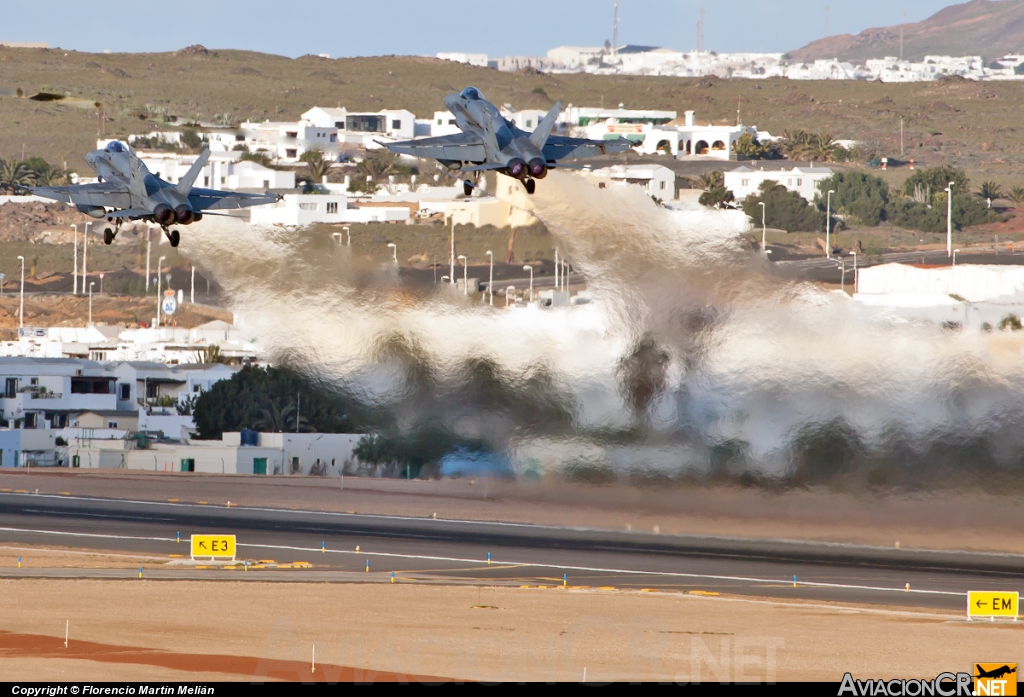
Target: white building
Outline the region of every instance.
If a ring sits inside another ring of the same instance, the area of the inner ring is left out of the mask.
[[[334,142],[357,146],[364,146],[372,144],[373,140],[383,136],[396,139],[406,139],[415,137],[415,115],[407,110],[383,110],[375,112],[354,112],[343,108],[314,107],[301,115],[301,122],[316,129],[334,133]]]
[[[255,189],[259,190],[280,189],[290,189],[295,187],[295,172],[272,169],[249,160],[239,160],[240,152],[212,152],[209,161],[196,181],[197,186],[230,190]],[[142,151],[137,154],[150,171],[171,183],[176,183],[186,174],[199,156],[160,151]]]
[[[350,206],[348,196],[340,193],[330,194],[287,194],[275,204],[256,207],[252,208],[250,224],[297,226],[303,226],[318,223],[362,223],[379,222],[406,223],[410,217],[410,207],[360,207]]]
[[[605,188],[610,185],[637,185],[643,188],[646,194],[664,200],[670,200],[676,198],[675,179],[675,172],[665,166],[656,164],[635,164],[631,165],[615,165],[591,171],[584,171],[584,176],[588,179],[597,183],[598,188]]]
[[[488,67],[489,63],[488,54],[453,52],[440,52],[435,55],[437,59],[463,63],[479,67]]]
[[[761,184],[765,181],[774,181],[797,193],[809,202],[813,202],[815,196],[818,192],[818,183],[832,177],[834,172],[828,167],[795,167],[789,170],[774,170],[758,169],[748,166],[743,166],[731,171],[724,172],[724,187],[732,192],[737,200],[741,201],[750,195],[759,193]]]
[[[725,160],[731,160],[737,140],[745,134],[756,136],[757,128],[740,125],[698,125],[694,111],[686,111],[682,125],[673,124],[652,126],[641,130],[642,136],[641,152],[648,154],[664,153],[680,158],[693,156]],[[627,138],[632,137],[626,133]]]
[[[96,362],[64,358],[31,358],[7,357],[0,359],[0,379],[4,388],[0,400],[0,428],[61,428],[71,425],[76,414],[92,410],[117,410],[116,377],[104,366]]]

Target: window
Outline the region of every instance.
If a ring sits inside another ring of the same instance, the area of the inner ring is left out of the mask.
[[[118,427],[118,422],[116,421],[108,421],[107,424],[107,428],[110,429],[117,429]]]
[[[296,138],[298,134],[296,133],[298,132],[286,132],[286,137],[291,138]]]
[[[665,181],[661,181],[660,183],[659,181],[659,187],[661,190],[665,190],[666,188],[666,183]]]
[[[30,378],[30,385],[33,386],[38,386],[39,384],[39,380],[36,376],[35,378]]]
[[[525,125],[527,128],[531,128],[532,126],[532,121],[533,120],[530,119],[526,120]]]
[[[209,176],[204,176],[204,186],[209,186],[210,180]]]
[[[291,158],[293,158],[297,157],[297,149],[286,149],[286,157]]]
[[[291,463],[291,474],[299,474],[301,467],[301,461],[299,457],[293,457]]]
[[[334,144],[337,140],[337,134],[335,133],[331,133],[330,136],[330,142]]]
[[[597,184],[599,189],[603,189],[606,188],[606,184],[605,182],[601,182]]]
[[[741,182],[741,186],[743,187],[747,187],[751,184],[749,179],[742,179]]]
[[[10,399],[15,397],[18,389],[18,378],[6,378],[5,383],[5,388],[4,397]]]
[[[118,385],[119,393],[119,399],[123,401],[130,400],[131,398],[131,385],[128,383],[122,383]]]
[[[270,188],[270,180],[263,180],[263,188],[268,189]]]
[[[201,393],[202,391],[202,386],[199,384],[193,384],[193,393]]]
[[[797,185],[798,187],[802,186],[802,179],[797,178],[799,179],[795,180],[797,181]]]
[[[338,202],[328,202],[326,205],[326,210],[327,214],[338,214]]]
[[[343,121],[338,121],[334,124],[336,128],[340,130],[344,130],[345,128],[345,122]]]
[[[29,429],[33,429],[37,428],[37,412],[26,412],[24,420],[24,428]]]
[[[310,211],[314,211],[318,210],[318,203],[300,203],[298,207],[302,210]]]
[[[443,125],[443,120],[441,119],[437,119],[437,125]]]
[[[181,461],[181,472],[195,472],[195,460],[191,458],[182,458]]]
[[[401,120],[392,120],[392,129],[401,129],[402,125],[401,124]]]
[[[72,377],[71,380],[71,394],[115,394],[115,379],[108,378]]]
[[[449,120],[449,125],[457,125],[457,120],[453,118]]]

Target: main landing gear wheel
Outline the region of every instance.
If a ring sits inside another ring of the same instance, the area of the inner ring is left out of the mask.
[[[535,192],[536,187],[536,183],[534,179],[527,179],[523,182],[525,187],[528,194],[533,195]]]
[[[169,239],[172,249],[178,247],[180,240],[180,234],[178,230],[172,230],[169,235]]]
[[[115,238],[116,233],[109,227],[104,230],[104,245],[111,245]]]
[[[467,197],[471,196],[474,188],[473,184],[469,180],[464,180],[463,183],[464,193]]]

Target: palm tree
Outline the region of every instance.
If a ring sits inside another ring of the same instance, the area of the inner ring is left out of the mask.
[[[724,187],[724,174],[720,171],[710,171],[690,180],[692,184],[705,191],[708,191]]]
[[[1003,195],[1001,188],[998,184],[990,180],[982,182],[977,194],[980,197],[986,199],[991,203],[991,201],[1002,197]]]
[[[357,166],[357,171],[365,176],[370,176],[375,180],[384,176],[397,172],[397,156],[384,149],[367,151],[365,158]]]
[[[1012,187],[1006,196],[1009,200],[1013,202],[1015,206],[1020,206],[1024,201],[1024,187]]]
[[[35,170],[34,175],[34,181],[37,185],[46,186],[52,186],[62,182],[64,178],[64,174],[47,165]]]
[[[34,183],[35,179],[34,173],[23,161],[7,160],[8,161],[0,160],[0,187],[6,189],[11,192],[24,188]]]
[[[333,162],[327,159],[322,151],[314,149],[305,152],[300,159],[306,163],[306,167],[310,177],[314,183],[321,182],[333,165]]]

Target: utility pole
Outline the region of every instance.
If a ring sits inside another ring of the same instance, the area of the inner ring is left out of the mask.
[[[901,117],[900,124],[900,144],[901,158],[904,154],[904,119],[905,118]]]
[[[613,34],[612,45],[611,49],[613,55],[616,55],[619,44],[619,25],[618,6],[618,2],[614,2]]]
[[[900,41],[899,60],[902,61],[904,56],[904,26],[906,22],[906,10],[902,10],[902,17],[903,21],[900,26]]]
[[[829,36],[828,17],[830,6],[825,4],[824,8],[825,22],[825,29],[824,36],[827,37]]]
[[[699,19],[697,23],[697,47],[696,49],[697,53],[702,53],[704,50],[704,9],[699,9]]]

